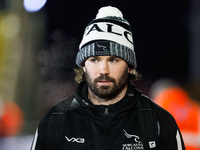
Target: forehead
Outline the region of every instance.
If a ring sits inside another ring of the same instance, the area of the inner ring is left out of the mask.
[[[123,59],[117,56],[92,56],[86,59],[96,58],[101,59],[111,59],[115,58],[123,60]]]
[[[114,55],[110,56],[105,55],[107,56],[102,55],[104,56],[93,56],[89,57],[84,61],[83,66],[85,66],[85,63],[90,60],[95,59],[97,59],[99,62],[99,60],[104,61],[109,61],[113,59],[117,59],[118,62],[123,62],[127,64],[128,66],[128,63],[124,60],[121,58],[117,56],[112,56]]]

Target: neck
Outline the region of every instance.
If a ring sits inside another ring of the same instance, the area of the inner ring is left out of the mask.
[[[88,97],[93,104],[96,105],[107,105],[107,106],[118,102],[119,101],[125,96],[127,90],[127,86],[125,86],[123,90],[117,95],[115,97],[109,98],[100,98],[91,91],[89,87],[88,90]]]

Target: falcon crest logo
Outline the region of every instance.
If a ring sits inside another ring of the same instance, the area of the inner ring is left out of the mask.
[[[127,133],[124,128],[124,135],[128,138],[134,138],[135,142],[140,143],[142,142],[138,140],[141,139],[136,135],[132,135]]]

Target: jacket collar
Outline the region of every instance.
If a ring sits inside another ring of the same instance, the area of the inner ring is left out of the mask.
[[[138,90],[134,88],[136,87],[132,84],[130,83],[129,82],[127,91],[124,97],[118,102],[114,104],[108,106],[114,111],[120,109],[118,108],[123,108],[128,109],[132,108],[138,100],[141,94],[142,93]],[[76,91],[76,95],[75,93],[78,102],[79,102],[81,106],[86,107],[93,108],[97,110],[101,107],[105,107],[104,108],[107,106],[99,105],[95,105],[89,100],[87,94],[88,96],[88,88],[86,83],[84,82],[83,82],[79,84]]]

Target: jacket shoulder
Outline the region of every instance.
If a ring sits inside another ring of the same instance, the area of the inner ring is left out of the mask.
[[[146,98],[144,98],[146,102],[150,103],[152,105],[152,109],[154,109],[155,115],[159,123],[160,129],[160,134],[172,135],[176,136],[177,130],[179,130],[179,128],[176,122],[176,121],[172,115],[166,110],[152,101],[150,98],[144,95],[142,96]]]
[[[172,118],[174,121],[174,117],[166,110],[154,102],[147,96],[142,94],[143,100],[146,104],[147,105],[151,105],[152,107],[155,111],[157,116],[159,117],[160,116]]]
[[[72,95],[70,96],[65,98],[61,101],[54,105],[51,109],[46,112],[46,113],[42,118],[39,123],[38,129],[40,133],[43,133],[43,135],[46,135],[46,131],[48,128],[46,127],[50,126],[48,125],[52,123],[52,119],[53,117],[51,116],[59,116],[65,113],[65,111],[68,111],[69,107],[72,106],[72,102],[75,97],[76,96]]]

